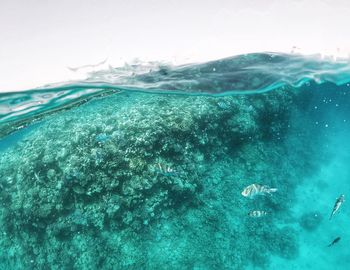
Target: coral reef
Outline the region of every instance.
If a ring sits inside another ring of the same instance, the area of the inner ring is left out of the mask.
[[[50,116],[41,123],[39,128],[31,130],[17,145],[9,148],[0,156],[1,202],[1,223],[4,234],[1,245],[14,251],[4,260],[15,261],[24,268],[55,269],[160,269],[165,265],[167,269],[241,269],[250,263],[262,266],[268,264],[268,254],[272,253],[288,259],[294,258],[298,252],[298,242],[296,233],[292,228],[276,226],[275,220],[281,222],[290,215],[288,211],[294,188],[304,171],[305,161],[313,153],[305,154],[301,146],[291,150],[285,142],[291,134],[305,132],[297,124],[290,126],[290,119],[298,110],[296,99],[297,95],[291,88],[257,95],[243,95],[219,97],[155,95],[136,93],[120,93],[104,99],[97,99],[76,108]],[[260,200],[248,201],[240,196],[241,188],[256,181],[279,187],[280,192],[272,197],[264,197]],[[266,207],[271,214],[269,219],[252,221],[246,214],[253,207]],[[287,178],[290,184],[284,185]]]

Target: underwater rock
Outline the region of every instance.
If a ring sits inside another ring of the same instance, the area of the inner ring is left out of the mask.
[[[299,222],[300,226],[304,229],[308,231],[313,231],[317,229],[321,223],[323,219],[322,215],[320,212],[316,211],[313,211],[305,213],[300,217]]]

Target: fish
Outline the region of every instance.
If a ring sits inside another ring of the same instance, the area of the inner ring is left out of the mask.
[[[248,214],[248,216],[255,218],[258,218],[263,217],[267,215],[267,212],[262,210],[252,210],[254,211],[250,211]]]
[[[156,172],[165,176],[176,176],[178,174],[174,169],[167,165],[159,163],[157,163],[154,167],[154,168]]]
[[[279,191],[278,190],[277,188],[271,188],[268,186],[266,185],[252,184],[243,189],[243,190],[241,194],[245,197],[253,198],[254,197],[258,195],[262,195],[269,194]]]
[[[331,220],[334,215],[339,209],[343,203],[344,201],[345,203],[345,195],[343,194],[341,194],[337,199],[334,206],[331,214],[329,219]]]
[[[335,238],[328,246],[329,247],[333,246],[335,244],[340,241],[341,238],[339,237]]]

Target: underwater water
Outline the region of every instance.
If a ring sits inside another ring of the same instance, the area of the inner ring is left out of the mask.
[[[290,269],[350,269],[350,207],[347,200],[350,195],[350,64],[346,61],[283,54],[265,53],[243,55],[200,64],[187,65],[178,67],[156,63],[134,65],[93,73],[87,81],[53,85],[21,92],[0,94],[0,221],[1,225],[0,250],[0,269]]]

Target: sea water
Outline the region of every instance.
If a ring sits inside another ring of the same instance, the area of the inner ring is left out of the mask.
[[[347,61],[271,53],[238,56],[205,63],[177,67],[156,63],[111,69],[94,73],[85,81],[54,85],[16,93],[3,93],[0,97],[0,196],[1,206],[0,269],[318,269],[349,269],[350,215],[347,199],[350,194],[349,176],[350,144],[350,69]],[[278,192],[264,193],[250,198],[242,195],[242,191],[252,183],[276,188]],[[345,194],[345,201],[330,220],[333,207],[341,194]],[[252,211],[266,213],[259,218],[248,214]],[[339,242],[329,246],[339,236]]]

